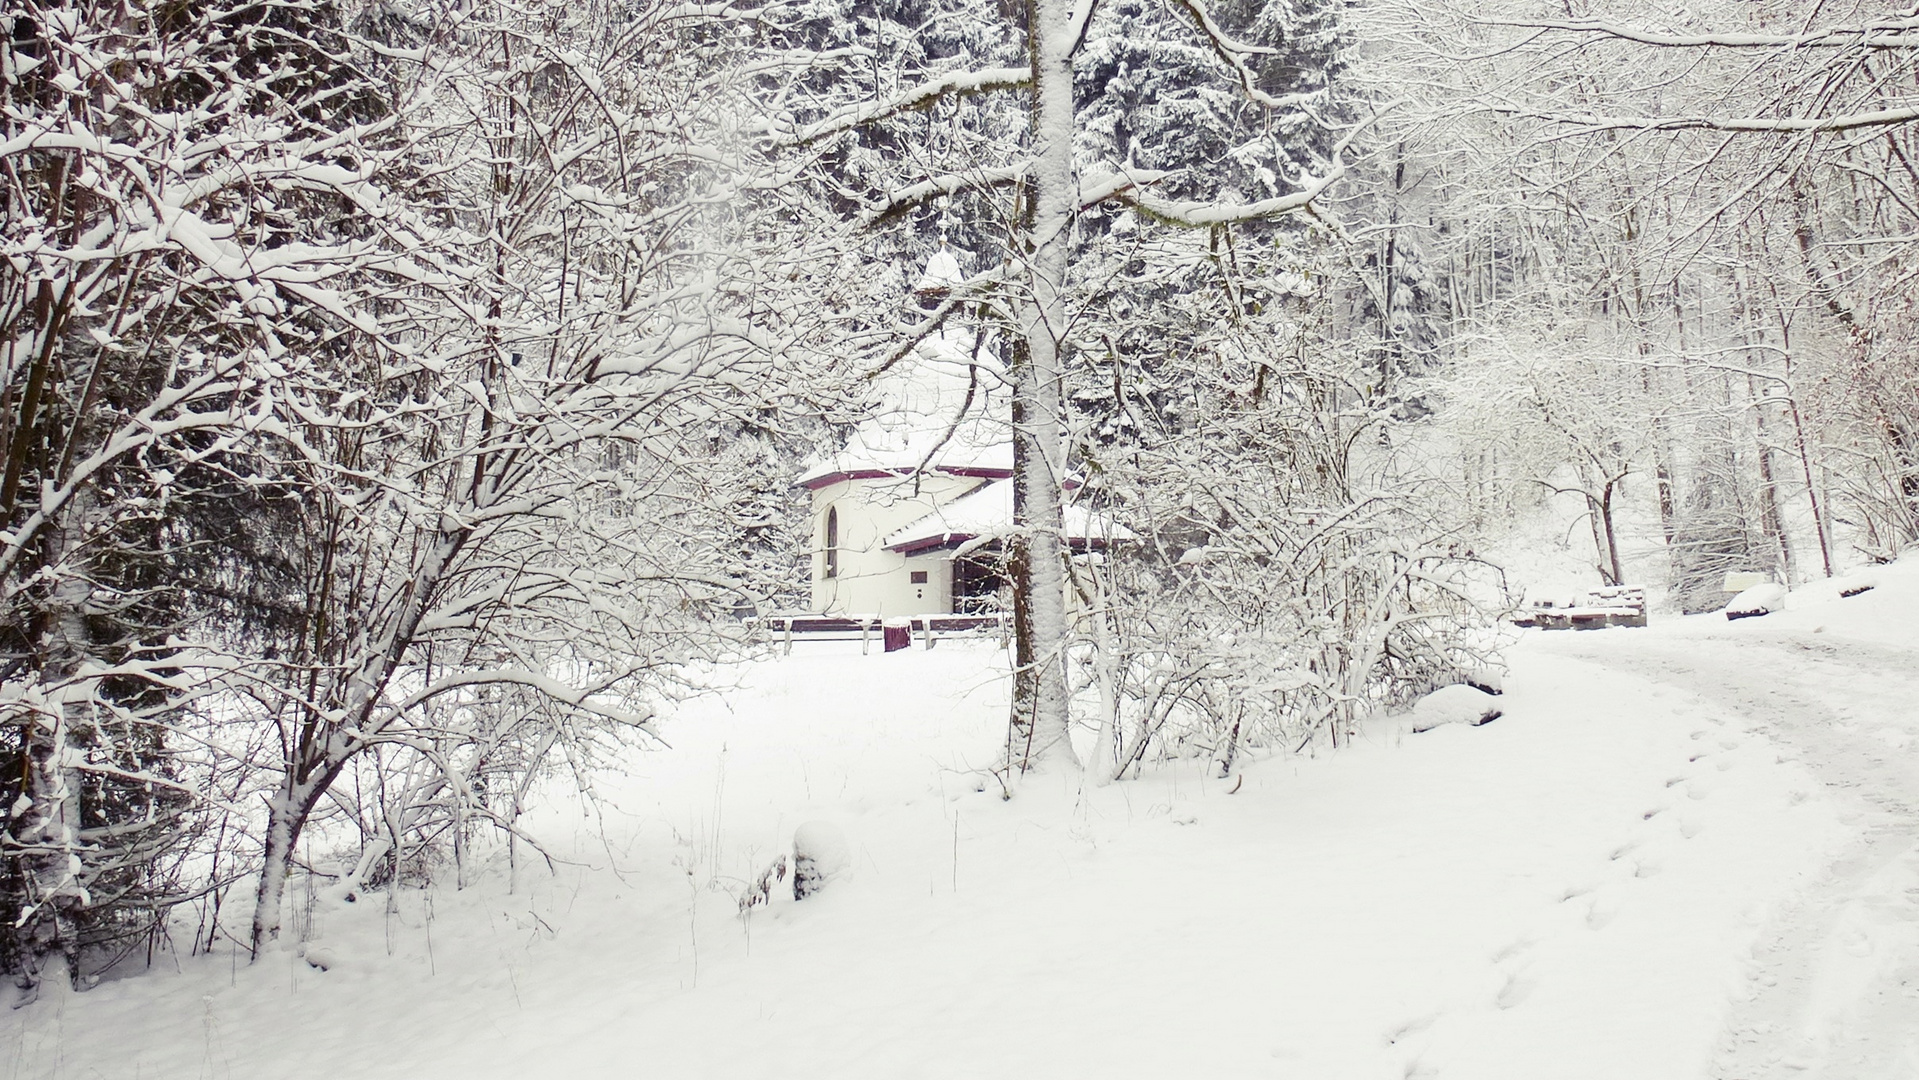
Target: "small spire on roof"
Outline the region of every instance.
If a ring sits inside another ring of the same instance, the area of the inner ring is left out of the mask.
[[[922,274],[912,289],[917,294],[927,294],[942,293],[965,280],[965,276],[956,257],[942,239],[939,248],[928,260]]]

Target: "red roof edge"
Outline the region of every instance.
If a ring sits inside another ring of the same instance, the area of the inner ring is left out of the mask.
[[[948,532],[934,536],[926,537],[891,546],[887,549],[904,555],[911,555],[958,545],[975,538],[976,534]]]
[[[904,555],[913,555],[941,549],[952,549],[977,538],[978,534],[949,532],[890,546],[886,549]],[[1110,540],[1102,537],[1068,537],[1068,548],[1075,552],[1104,549],[1110,547]]]
[[[841,481],[857,479],[881,479],[891,477],[901,477],[910,475],[910,470],[863,469],[843,471],[825,474],[801,482],[797,485],[810,490],[816,490]]]
[[[903,468],[899,469],[855,469],[824,474],[801,482],[797,485],[811,491],[847,480],[901,478],[910,477],[917,470]],[[987,467],[959,467],[935,466],[929,471],[968,478],[1003,479],[1012,476],[1011,470]]]

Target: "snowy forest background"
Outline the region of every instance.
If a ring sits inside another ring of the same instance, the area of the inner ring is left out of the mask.
[[[1919,537],[1919,364],[1915,364],[1919,11],[1872,3],[1653,5],[1424,0],[767,2],[27,2],[4,15],[0,575],[0,805],[6,806],[0,964],[31,992],[49,977],[83,989],[112,965],[234,941],[255,952],[275,941],[304,839],[360,852],[366,882],[464,875],[473,844],[539,858],[517,819],[543,776],[589,777],[709,670],[758,647],[750,616],[799,607],[813,529],[789,479],[860,417],[872,378],[941,326],[960,326],[1006,362],[1023,528],[1007,539],[1019,665],[1000,783],[1039,767],[1120,780],[1168,754],[1219,761],[1342,740],[1358,717],[1494,662],[1511,593],[1501,570],[1553,504],[1573,503],[1593,583],[1661,586],[1676,611],[1715,607],[1730,569],[1801,581],[1895,554]],[[1139,538],[1106,558],[1066,557],[1061,500],[1090,502]],[[942,244],[968,280],[929,296],[911,285]],[[1065,736],[1074,723],[1099,730],[1087,761]],[[1657,556],[1628,559],[1634,529]]]

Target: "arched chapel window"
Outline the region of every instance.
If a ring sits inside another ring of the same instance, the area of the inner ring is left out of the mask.
[[[825,522],[824,537],[824,577],[835,578],[839,570],[839,525],[836,507],[829,507]]]

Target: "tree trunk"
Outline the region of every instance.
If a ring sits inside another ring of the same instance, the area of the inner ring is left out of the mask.
[[[1034,705],[1037,698],[1034,631],[1030,601],[1032,594],[1030,544],[1017,530],[1006,546],[1005,572],[1011,587],[1014,654],[1006,764],[1010,767],[1024,762],[1030,754],[1034,736]],[[1014,486],[1013,493],[1014,521],[1029,522],[1023,479],[1030,470],[1027,440],[1015,438],[1013,449]],[[1025,404],[1016,394],[1011,404],[1012,421],[1015,431],[1025,428]],[[1014,342],[1009,368],[1016,372],[1026,366],[1024,341]]]
[[[1070,32],[1073,8],[1068,0],[1029,0],[1027,33],[1034,74],[1033,126],[1036,152],[1031,185],[1031,224],[1025,238],[1029,294],[1019,313],[1025,355],[1013,372],[1013,393],[1021,416],[1014,429],[1017,451],[1015,481],[1024,513],[1015,521],[1025,542],[1026,565],[1013,584],[1024,596],[1025,620],[1031,643],[1032,711],[1024,746],[1015,746],[1021,770],[1053,763],[1078,764],[1070,739],[1069,697],[1063,666],[1067,629],[1062,485],[1065,450],[1061,436],[1063,397],[1063,343],[1068,315],[1064,288],[1078,194],[1071,153],[1074,118]]]
[[[300,786],[289,772],[269,806],[269,817],[249,939],[251,956],[257,959],[261,950],[279,937],[285,888],[292,854],[296,849],[307,812],[298,806]]]
[[[263,946],[277,938],[281,928],[281,904],[291,859],[308,815],[354,755],[369,746],[381,723],[374,716],[382,693],[412,643],[429,604],[471,533],[449,514],[442,518],[441,530],[403,588],[405,597],[377,644],[364,653],[338,695],[343,704],[336,719],[316,719],[298,743],[289,750],[285,775],[269,808],[269,823],[249,945],[255,958]],[[490,506],[493,500],[491,488],[476,480],[473,507]]]
[[[269,816],[249,940],[252,958],[280,936],[284,894],[293,855],[312,809],[343,769],[346,758],[338,753],[325,756],[339,758],[338,763],[304,769],[289,768],[269,804]]]
[[[1789,333],[1781,333],[1784,350],[1784,387],[1787,399],[1788,413],[1793,425],[1795,452],[1801,466],[1801,472],[1810,505],[1813,523],[1820,551],[1824,577],[1831,578],[1834,573],[1830,547],[1830,536],[1820,495],[1814,480],[1812,463],[1795,385],[1793,381],[1791,342]]]
[[[79,775],[68,763],[78,750],[73,746],[69,716],[75,708],[55,697],[48,701],[53,713],[32,717],[26,735],[27,794],[31,801],[17,835],[24,852],[27,912],[15,931],[29,1001],[43,980],[59,971],[68,985],[81,988],[80,952],[73,910],[86,904],[89,897],[78,875],[82,865],[77,839],[81,824]]]
[[[1681,556],[1675,544],[1678,534],[1677,506],[1671,465],[1673,453],[1666,415],[1655,390],[1650,362],[1641,366],[1642,386],[1647,402],[1653,406],[1650,423],[1655,490],[1666,554],[1668,581],[1676,580],[1682,571]],[[1642,357],[1650,357],[1650,343],[1642,341],[1640,348]]]
[[[1598,568],[1605,586],[1624,585],[1622,561],[1618,550],[1614,514],[1614,499],[1619,477],[1607,478],[1598,497],[1588,495],[1590,517],[1599,560]]]
[[[76,764],[91,741],[93,679],[78,676],[92,660],[92,645],[87,616],[93,590],[81,557],[93,514],[93,493],[84,487],[71,499],[57,524],[46,530],[46,566],[58,576],[43,614],[39,663],[44,691],[40,709],[27,717],[24,737],[27,774],[25,819],[16,834],[23,849],[28,906],[14,930],[29,995],[37,994],[40,983],[57,966],[74,989],[84,988],[75,911],[91,903],[83,875],[81,780]]]
[[[1778,563],[1779,580],[1791,585],[1795,569],[1791,543],[1781,507],[1773,458],[1774,450],[1771,444],[1765,414],[1766,404],[1760,400],[1761,393],[1753,376],[1747,375],[1748,396],[1753,399],[1752,408],[1757,467],[1761,482],[1759,492],[1762,531],[1773,544]]]

